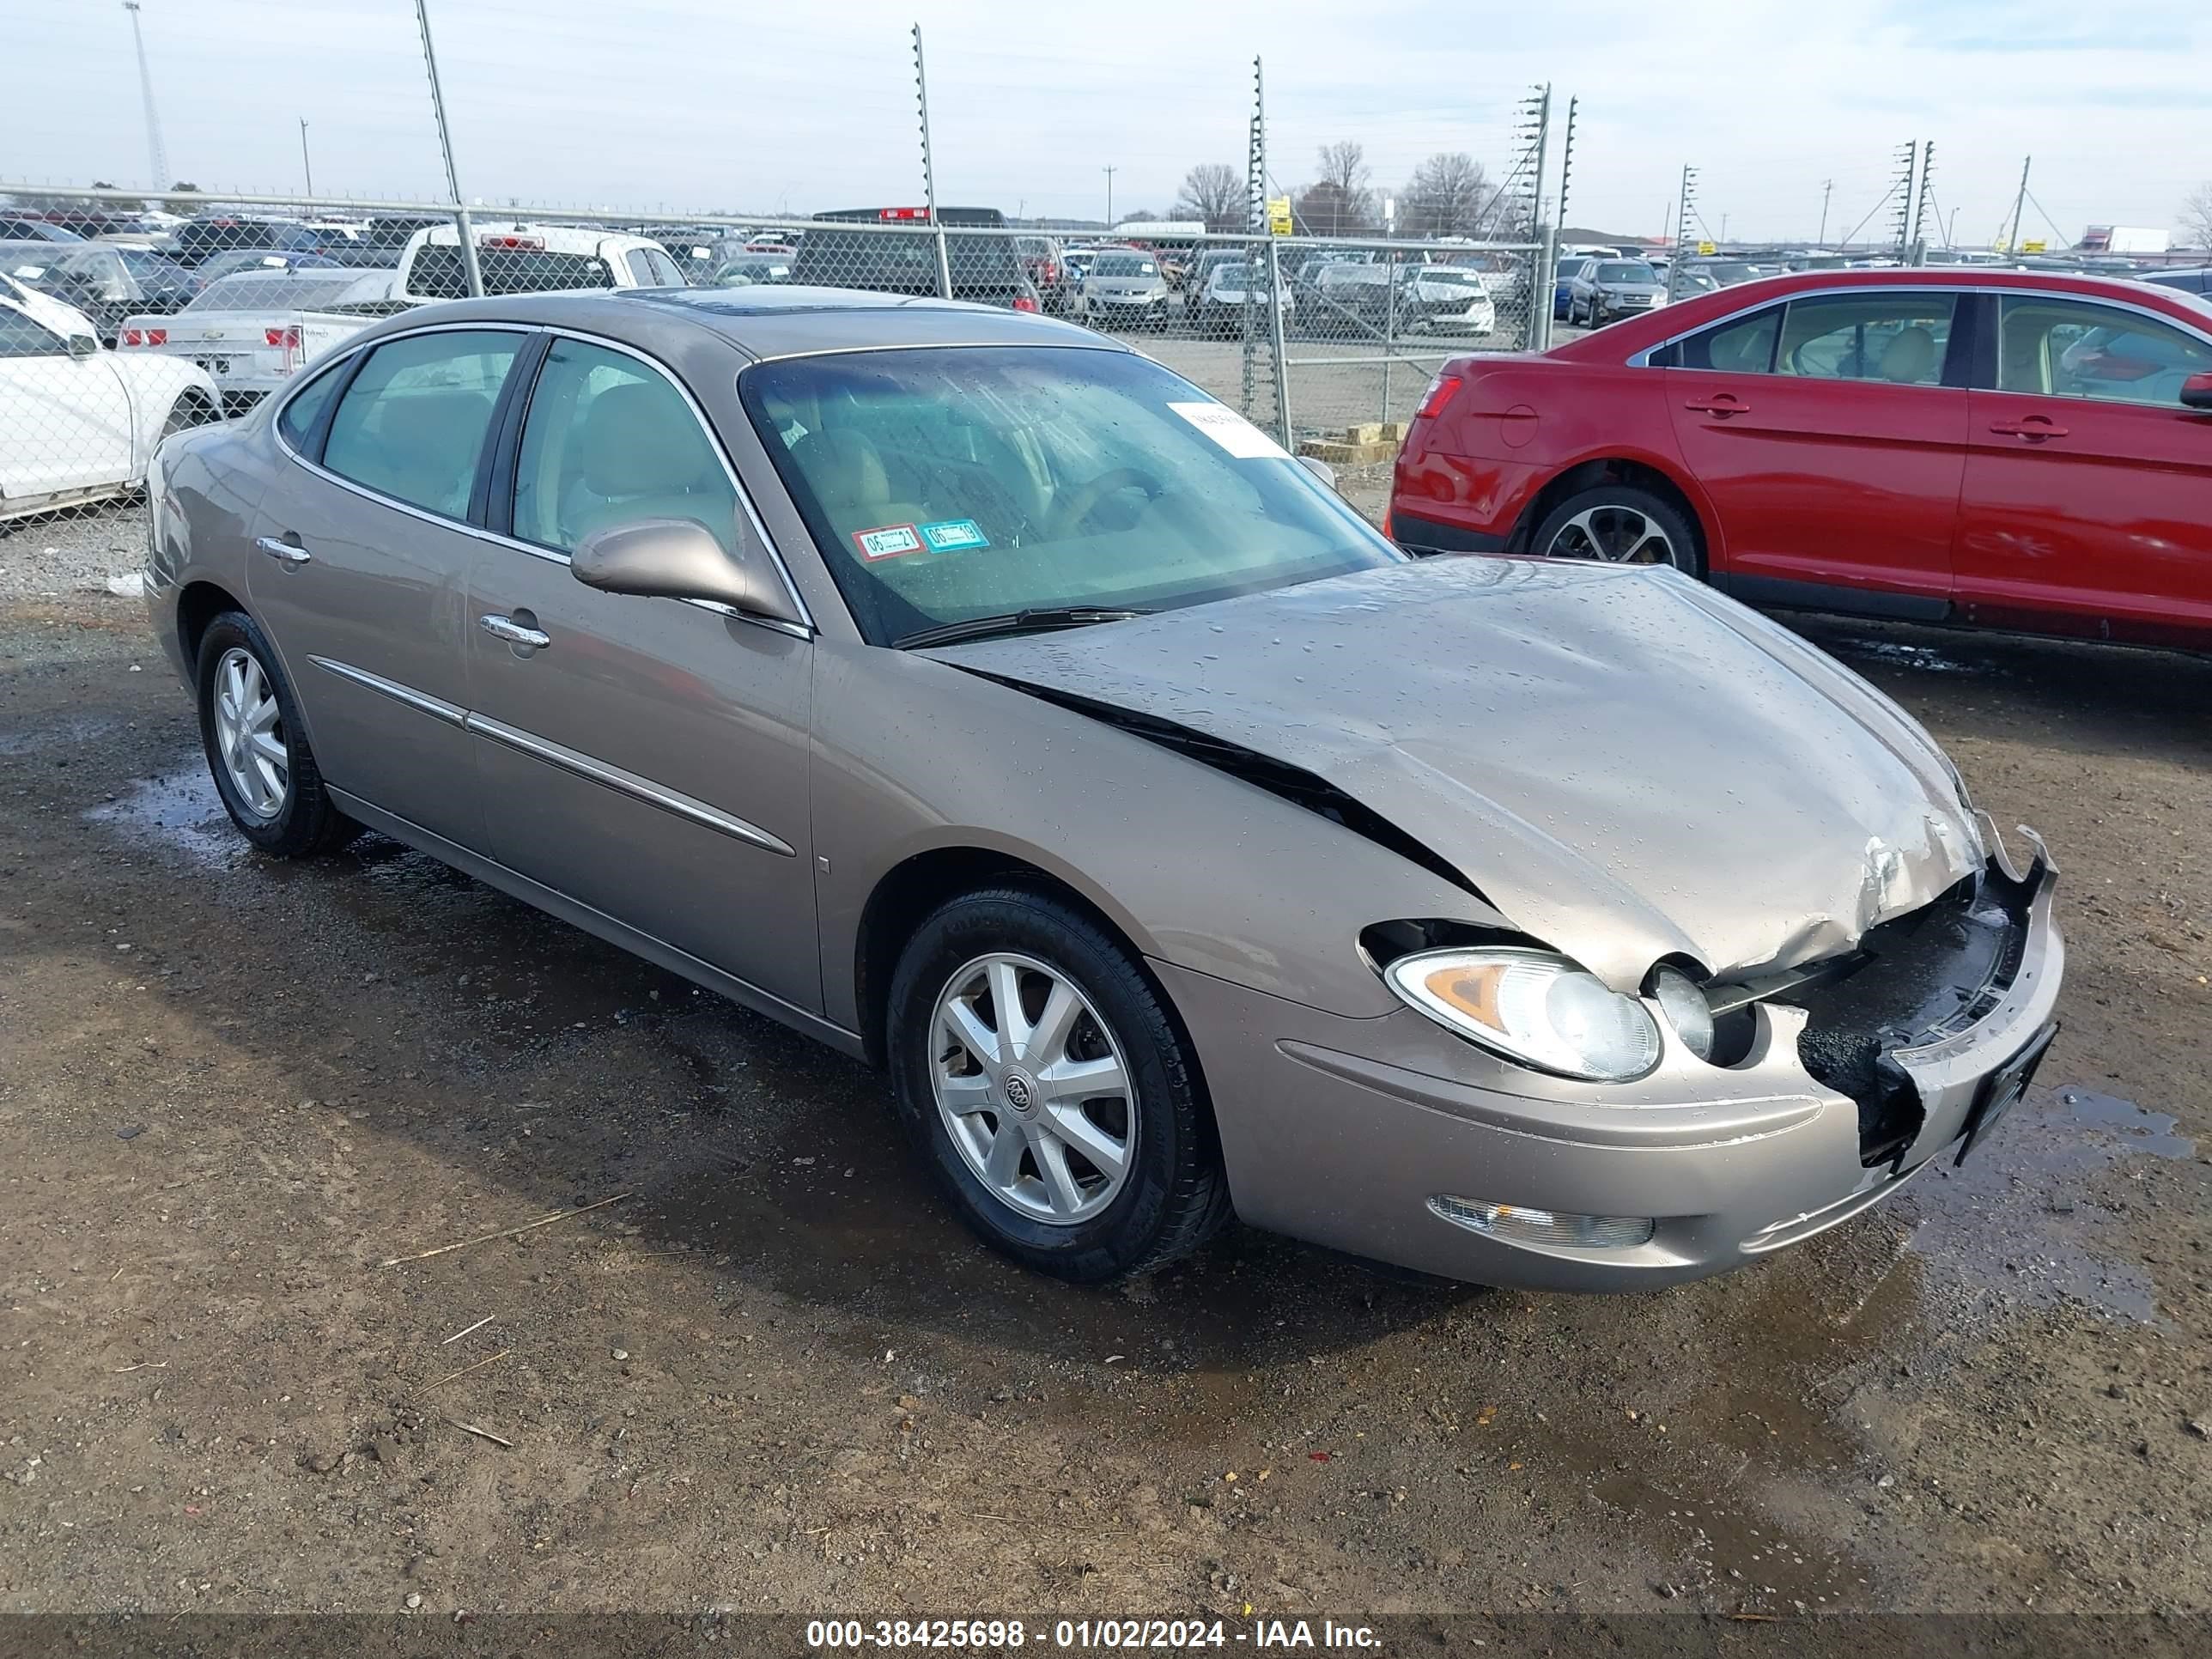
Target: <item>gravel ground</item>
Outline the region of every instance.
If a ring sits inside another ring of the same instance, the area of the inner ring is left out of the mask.
[[[301,868],[251,857],[222,825],[189,713],[134,603],[82,588],[131,564],[139,518],[118,510],[0,537],[0,1610],[766,1609],[785,1612],[1418,1613],[1665,1609],[1786,1618],[1837,1609],[2201,1611],[2212,1606],[2211,986],[2212,665],[2170,655],[1819,624],[1814,636],[1927,720],[1999,821],[2037,823],[2057,851],[2072,955],[2065,1029],[2030,1098],[1964,1170],[1932,1170],[1888,1205],[1746,1273],[1668,1292],[1596,1300],[1401,1284],[1284,1240],[1235,1230],[1197,1261],[1111,1293],[1066,1289],[990,1256],[950,1220],[894,1142],[879,1079],[386,842]],[[382,1264],[606,1200],[590,1214],[422,1260]]]

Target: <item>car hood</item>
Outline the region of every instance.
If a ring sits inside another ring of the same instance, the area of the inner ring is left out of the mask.
[[[1776,624],[1670,570],[1516,559],[1427,560],[1090,629],[961,643],[928,654],[1036,692],[1164,720],[1316,776],[1437,855],[1516,927],[1572,956],[1619,989],[1637,988],[1658,957],[1684,956],[1713,973],[1791,965],[1848,950],[1869,927],[1925,904],[1986,861],[1979,827],[1948,763],[1919,726],[1877,690]]]

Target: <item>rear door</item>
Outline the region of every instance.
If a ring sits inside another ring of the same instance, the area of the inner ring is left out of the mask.
[[[1715,578],[1729,591],[1756,601],[1936,619],[1947,612],[1968,425],[1967,347],[1953,326],[1960,299],[1948,289],[1859,289],[1791,300],[1729,321],[1680,342],[1666,373],[1672,416],[1683,457],[1717,511],[1721,551]]]
[[[740,505],[734,476],[704,420],[672,374],[647,358],[599,343],[556,337],[526,406],[508,489],[493,501],[491,529],[512,535],[480,544],[470,580],[467,640],[477,759],[493,856],[519,872],[805,1011],[822,1006],[811,857],[808,750],[813,652],[810,633],[693,601],[606,593],[573,578],[568,555],[591,532],[645,519],[691,519],[733,547]]]
[[[303,706],[320,769],[332,785],[445,839],[480,848],[483,820],[472,786],[475,763],[465,730],[466,578],[478,535],[466,522],[507,375],[536,337],[531,331],[479,325],[402,336],[378,343],[354,373],[350,359],[311,380],[278,415],[277,434],[289,463],[259,503],[247,578],[252,605],[280,652]]]
[[[2212,329],[2201,333],[2133,307],[2078,297],[2007,293],[1990,298],[1996,332],[1995,387],[1975,391],[1957,560],[1959,602],[1965,618],[1986,624],[2145,642],[2203,645],[2212,639],[2212,415],[2179,404],[2180,384],[2191,374],[2212,372]]]

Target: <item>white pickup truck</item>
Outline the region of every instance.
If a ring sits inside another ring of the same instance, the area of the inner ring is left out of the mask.
[[[276,271],[247,270],[216,279],[177,313],[126,318],[118,333],[118,349],[125,355],[149,351],[189,359],[208,373],[221,393],[225,415],[240,415],[269,393],[284,386],[302,365],[381,317],[420,303],[397,295],[397,270],[339,268]]]
[[[222,392],[224,413],[235,416],[286,384],[306,365],[379,318],[419,305],[467,295],[466,275],[454,226],[441,223],[416,230],[401,250],[396,267],[245,270],[218,279],[174,315],[126,318],[118,338],[122,351],[158,351],[190,359],[207,371]],[[582,228],[503,222],[475,227],[478,264],[486,294],[501,295],[576,289],[684,286],[683,274],[663,246],[640,236]]]

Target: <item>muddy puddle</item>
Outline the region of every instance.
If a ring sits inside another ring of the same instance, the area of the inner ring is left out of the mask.
[[[2070,1301],[2122,1319],[2148,1322],[2156,1317],[2157,1285],[2117,1235],[2130,1199],[2126,1183],[2141,1177],[2136,1160],[2180,1160],[2194,1156],[2195,1142],[2175,1133],[2174,1117],[2078,1085],[2033,1090],[1963,1167],[1942,1158],[1907,1187],[1899,1208],[1917,1220],[1910,1247],[1923,1259],[1932,1289],[1977,1305],[2013,1301],[2044,1306]]]
[[[135,781],[112,800],[90,810],[85,815],[88,821],[109,825],[138,843],[168,850],[202,867],[228,868],[246,861],[253,852],[230,823],[204,764],[196,763],[155,776]]]

